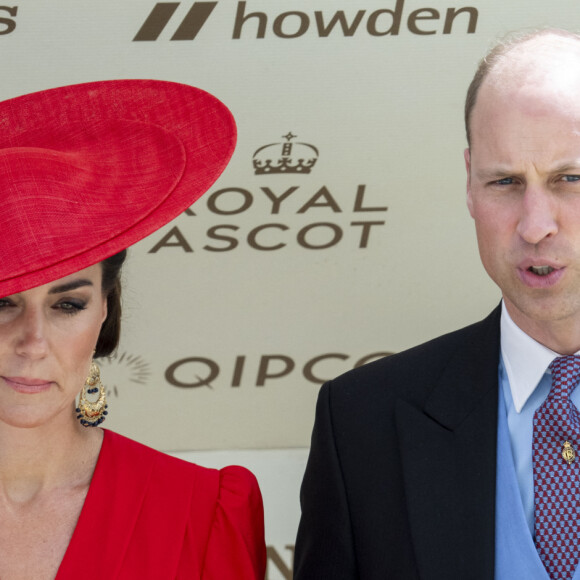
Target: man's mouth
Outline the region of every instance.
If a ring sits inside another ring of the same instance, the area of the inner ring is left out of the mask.
[[[527,270],[539,276],[545,276],[549,274],[555,270],[556,269],[550,266],[530,266]]]

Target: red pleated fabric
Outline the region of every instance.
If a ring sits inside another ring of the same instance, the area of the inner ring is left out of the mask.
[[[103,445],[87,497],[74,533],[55,580],[130,580],[135,579],[264,580],[266,562],[262,499],[255,477],[245,468],[234,466],[219,470],[207,469],[163,454],[105,429]]]

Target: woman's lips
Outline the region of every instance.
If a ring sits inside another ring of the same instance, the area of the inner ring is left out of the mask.
[[[42,392],[50,389],[52,382],[44,379],[38,379],[26,377],[7,377],[3,376],[2,378],[8,386],[18,392],[32,394]]]

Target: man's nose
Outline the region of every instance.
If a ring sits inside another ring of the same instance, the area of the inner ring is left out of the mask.
[[[558,231],[558,218],[557,220],[558,205],[555,196],[541,187],[535,186],[528,186],[523,195],[519,220],[517,228],[517,232],[528,244],[537,244],[544,239],[555,235]]]

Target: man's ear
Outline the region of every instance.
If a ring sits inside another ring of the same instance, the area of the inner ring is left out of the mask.
[[[467,147],[464,151],[464,156],[466,172],[466,190],[467,194],[466,198],[467,206],[471,216],[474,217],[473,199],[471,189],[471,166],[470,149]]]

